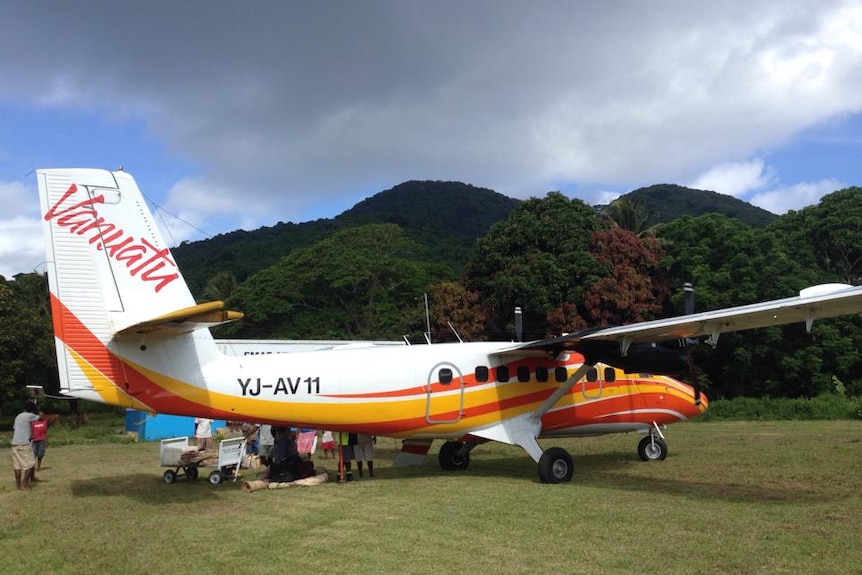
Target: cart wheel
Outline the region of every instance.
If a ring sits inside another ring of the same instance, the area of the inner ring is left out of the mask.
[[[199,473],[199,472],[198,468],[193,466],[186,469],[186,475],[188,479],[193,481],[197,479],[198,479]]]
[[[168,484],[172,484],[176,479],[177,475],[176,471],[170,469],[165,471],[163,475],[163,479],[164,483]]]
[[[217,470],[210,473],[209,478],[209,482],[214,485],[217,485],[221,483],[223,479],[223,477],[220,471]]]

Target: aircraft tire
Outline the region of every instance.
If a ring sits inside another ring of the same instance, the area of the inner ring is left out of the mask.
[[[163,479],[164,483],[169,484],[173,484],[176,479],[177,475],[174,470],[168,469],[163,473]]]
[[[441,447],[438,457],[439,464],[442,469],[447,471],[458,470],[465,470],[469,466],[470,458],[469,453],[463,456],[457,455],[463,443],[455,441],[447,441]]]
[[[544,451],[538,463],[538,471],[540,479],[543,483],[554,484],[567,482],[571,481],[574,469],[571,457],[567,451],[558,447],[553,447]]]
[[[661,437],[656,437],[652,441],[650,436],[642,438],[638,445],[638,452],[639,458],[643,461],[662,461],[667,457],[668,449],[666,442]]]

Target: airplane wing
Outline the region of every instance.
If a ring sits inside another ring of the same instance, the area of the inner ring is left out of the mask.
[[[862,286],[855,287],[844,284],[824,284],[803,289],[798,296],[736,307],[614,327],[600,328],[573,333],[563,336],[519,344],[500,353],[525,353],[538,350],[549,352],[572,351],[582,352],[599,347],[606,350],[606,344],[612,342],[619,345],[618,353],[625,356],[631,344],[655,344],[672,340],[694,339],[706,336],[709,344],[716,344],[721,333],[804,322],[809,331],[814,320],[862,312]]]

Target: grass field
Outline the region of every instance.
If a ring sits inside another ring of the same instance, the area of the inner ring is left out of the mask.
[[[862,421],[686,423],[668,429],[670,456],[661,463],[641,463],[635,454],[636,435],[541,442],[568,448],[575,459],[576,475],[569,485],[538,484],[534,462],[519,449],[492,443],[475,449],[469,471],[445,473],[436,467],[436,451],[418,468],[390,468],[396,441],[381,437],[376,454],[377,478],[324,486],[246,493],[235,482],[214,486],[203,480],[163,484],[157,444],[96,443],[49,447],[38,485],[28,493],[15,491],[11,468],[0,485],[0,573],[228,573],[251,574],[396,573],[400,574],[629,573],[695,574],[702,573],[862,573]],[[244,471],[244,478],[255,478],[256,471]]]

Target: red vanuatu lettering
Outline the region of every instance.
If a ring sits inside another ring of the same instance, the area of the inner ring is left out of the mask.
[[[100,194],[67,206],[63,205],[77,192],[77,186],[73,183],[55,205],[51,206],[44,216],[45,221],[55,220],[57,226],[68,229],[70,233],[89,238],[89,244],[95,244],[95,249],[105,251],[109,257],[127,268],[130,276],[137,277],[143,281],[154,283],[154,291],[158,293],[163,288],[179,277],[176,264],[171,258],[167,248],[160,249],[144,238],[135,238],[113,223],[107,221],[97,212],[95,205],[105,203],[105,197]]]

